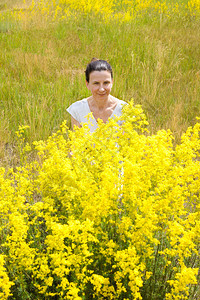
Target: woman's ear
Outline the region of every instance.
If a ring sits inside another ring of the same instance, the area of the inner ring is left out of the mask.
[[[89,89],[87,90],[91,90],[89,88],[89,83],[86,79],[86,87]]]

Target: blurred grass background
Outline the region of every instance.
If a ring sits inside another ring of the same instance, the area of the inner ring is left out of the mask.
[[[15,145],[15,132],[20,125],[30,125],[27,141],[31,142],[40,139],[46,139],[50,134],[58,129],[63,120],[67,120],[69,125],[69,118],[66,109],[71,103],[87,96],[88,92],[85,86],[84,70],[91,58],[96,57],[108,60],[113,67],[114,75],[114,83],[112,94],[128,102],[132,97],[137,104],[141,104],[148,119],[150,132],[155,133],[160,129],[169,129],[173,132],[176,142],[180,142],[181,135],[187,128],[195,123],[196,116],[200,116],[200,53],[199,49],[200,41],[200,22],[198,17],[175,14],[172,19],[160,13],[156,18],[146,15],[126,22],[118,22],[117,20],[103,21],[100,15],[76,15],[67,19],[51,20],[36,16],[30,20],[26,13],[32,2],[20,0],[0,0],[0,157],[2,163],[9,156]],[[19,11],[23,12],[25,17],[22,21],[16,19],[12,14]]]

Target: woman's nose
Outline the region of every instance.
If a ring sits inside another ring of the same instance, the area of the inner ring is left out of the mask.
[[[99,88],[100,91],[103,91],[104,90],[104,86],[102,84]]]

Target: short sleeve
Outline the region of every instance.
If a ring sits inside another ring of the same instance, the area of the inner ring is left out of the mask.
[[[75,103],[74,103],[67,108],[67,112],[70,113],[70,114],[74,119],[80,123],[79,115],[78,114]]]
[[[70,105],[67,109],[67,110],[74,119],[80,123],[85,123],[87,122],[87,118],[86,117],[90,112],[87,100],[85,97],[84,99],[77,101]]]

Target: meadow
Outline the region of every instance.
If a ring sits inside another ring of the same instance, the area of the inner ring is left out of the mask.
[[[200,298],[200,274],[199,270],[200,236],[200,200],[199,196],[200,176],[199,160],[200,146],[199,134],[200,100],[200,1],[112,0],[80,0],[0,1],[0,299],[57,299],[88,300],[93,299],[196,300]],[[70,122],[66,109],[71,103],[88,95],[84,75],[85,67],[93,56],[108,60],[113,67],[114,75],[113,95],[130,103],[124,110],[122,127],[117,126],[116,120],[100,125],[95,134],[89,136],[87,126],[73,132],[69,130]]]
[[[142,105],[150,125],[149,129],[153,133],[160,129],[170,129],[176,137],[176,141],[180,141],[181,135],[190,125],[194,125],[200,110],[199,97],[199,78],[200,74],[199,45],[200,40],[199,17],[199,1],[166,3],[155,6],[156,1],[135,1],[135,7],[131,7],[132,1],[102,1],[96,2],[95,11],[86,12],[83,0],[79,6],[79,11],[72,10],[74,1],[48,1],[48,5],[43,1],[38,1],[38,6],[24,1],[0,1],[1,10],[0,23],[0,57],[1,71],[0,108],[1,114],[0,151],[2,159],[6,159],[7,150],[13,153],[15,146],[15,133],[19,125],[30,125],[29,141],[44,139],[57,130],[62,121],[69,118],[66,112],[66,108],[71,103],[88,95],[85,85],[84,71],[87,64],[93,56],[109,60],[114,70],[114,80],[113,95],[123,100],[128,101],[133,98],[136,103]],[[112,12],[112,3],[117,13]],[[90,7],[94,6],[93,0]]]

